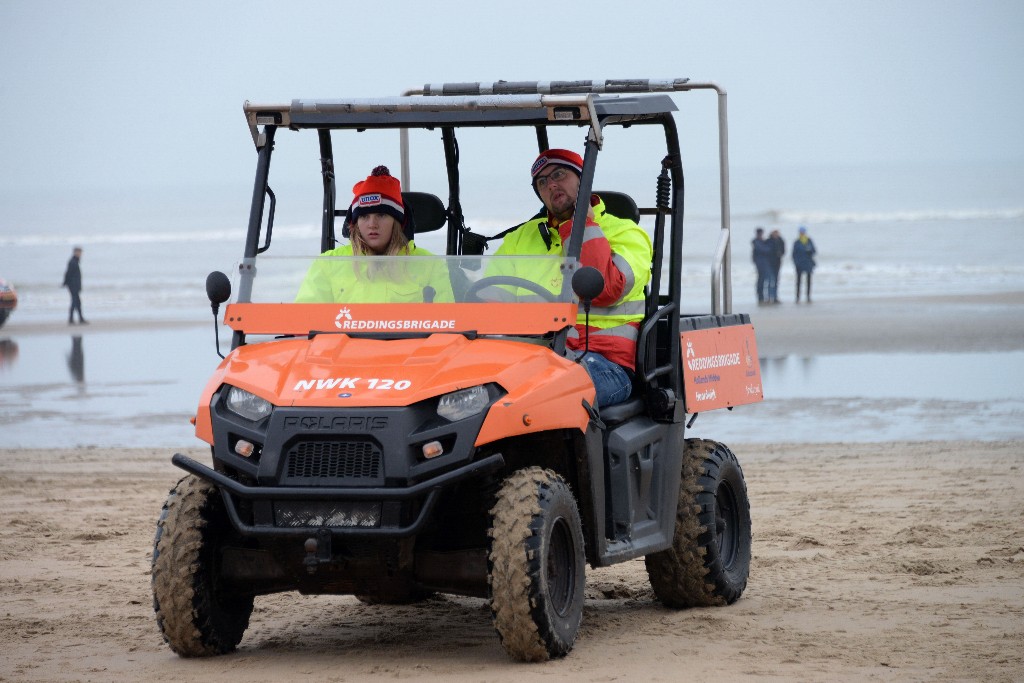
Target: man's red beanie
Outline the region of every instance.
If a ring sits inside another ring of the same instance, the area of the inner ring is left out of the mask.
[[[581,156],[569,150],[563,149],[550,149],[540,154],[536,159],[531,168],[531,177],[536,178],[540,171],[548,165],[561,165],[569,168],[575,172],[578,177],[582,175],[583,160]]]
[[[348,212],[348,221],[353,224],[360,215],[368,213],[384,213],[392,216],[402,225],[405,221],[405,209],[402,198],[400,182],[397,178],[392,177],[388,168],[383,165],[375,167],[369,177],[353,186],[354,197]]]
[[[583,159],[577,153],[564,149],[551,149],[541,153],[535,160],[531,168],[531,182],[536,195],[541,197],[536,185],[536,179],[539,173],[546,167],[550,165],[557,165],[566,167],[573,171],[578,177],[582,176]]]

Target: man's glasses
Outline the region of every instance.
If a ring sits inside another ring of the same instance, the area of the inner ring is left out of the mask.
[[[535,185],[538,190],[543,189],[547,186],[549,182],[560,182],[568,176],[569,172],[566,168],[557,168],[548,174],[543,176],[538,176],[535,180]]]

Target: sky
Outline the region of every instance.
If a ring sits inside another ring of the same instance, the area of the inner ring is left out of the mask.
[[[683,77],[718,83],[729,92],[730,160],[735,169],[924,163],[1024,162],[1024,3],[1017,0],[779,0],[771,3],[673,0],[625,3],[604,0],[506,3],[445,0],[360,4],[340,2],[128,1],[0,0],[0,98],[8,124],[0,143],[0,200],[10,205],[26,198],[155,187],[196,187],[251,182],[255,154],[241,111],[244,100],[286,102],[292,99],[389,96],[429,82]],[[704,131],[688,138],[685,151],[700,162],[715,160],[713,95],[694,93],[682,108],[685,125]]]

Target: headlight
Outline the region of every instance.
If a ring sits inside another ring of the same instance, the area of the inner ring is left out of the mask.
[[[444,395],[440,399],[437,411],[438,415],[452,421],[460,420],[477,414],[487,407],[489,400],[488,393],[484,386],[479,385],[473,387],[457,391]]]
[[[245,390],[231,386],[227,396],[226,405],[231,411],[244,418],[255,422],[262,419],[270,414],[273,407],[271,403]]]

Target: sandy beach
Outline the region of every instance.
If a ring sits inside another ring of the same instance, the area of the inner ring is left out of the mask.
[[[731,607],[672,611],[656,603],[641,560],[590,572],[582,631],[573,652],[563,660],[536,665],[512,664],[499,646],[484,600],[445,596],[411,607],[365,606],[350,597],[279,595],[258,599],[252,622],[237,654],[214,659],[180,660],[162,642],[153,617],[148,568],[155,521],[166,491],[179,476],[164,451],[140,450],[4,451],[0,495],[0,679],[24,681],[94,680],[353,681],[380,678],[415,680],[519,681],[537,679],[651,681],[795,680],[1020,681],[1024,669],[1024,443],[938,442],[877,445],[746,445],[741,453],[752,503],[755,545],[749,584],[743,597]]]
[[[0,680],[32,681],[189,680],[218,681],[350,681],[374,679],[497,681],[548,680],[783,680],[1018,681],[1024,679],[1024,441],[976,441],[967,433],[962,440],[903,443],[755,443],[736,446],[752,500],[754,551],[748,588],[737,604],[723,608],[671,611],[654,600],[642,560],[589,572],[583,627],[574,650],[563,660],[536,665],[512,664],[501,649],[484,600],[444,596],[410,607],[366,606],[351,597],[278,595],[258,599],[250,627],[236,654],[202,661],[179,659],[162,643],[153,615],[148,569],[155,525],[165,494],[182,473],[170,464],[170,449],[1,449],[0,463]],[[762,354],[1018,350],[1024,345],[1024,294],[981,298],[893,299],[753,311]],[[186,454],[208,461],[208,450],[192,447]],[[99,321],[84,334],[108,327]]]

